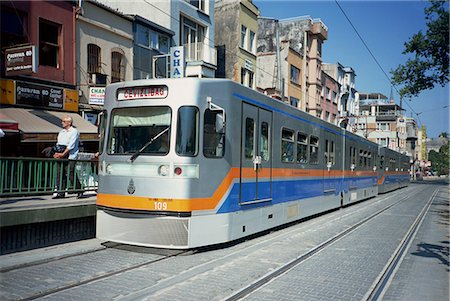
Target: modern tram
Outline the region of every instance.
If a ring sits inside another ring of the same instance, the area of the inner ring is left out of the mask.
[[[146,80],[115,83],[108,86],[100,128],[101,136],[99,182],[97,198],[97,238],[126,244],[175,249],[186,249],[228,242],[275,227],[356,202],[408,185],[409,179],[409,158],[379,145],[272,98],[229,80],[186,78]]]

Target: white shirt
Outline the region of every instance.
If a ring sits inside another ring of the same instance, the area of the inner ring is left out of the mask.
[[[78,156],[79,148],[79,133],[77,129],[71,126],[69,129],[63,129],[59,132],[57,140],[57,144],[61,145],[65,145],[69,150],[69,157],[67,158],[71,159],[76,160]]]

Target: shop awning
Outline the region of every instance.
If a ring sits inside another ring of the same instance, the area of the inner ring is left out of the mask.
[[[16,108],[11,107],[9,108],[1,108],[0,113],[7,116],[16,121],[18,125],[18,129],[22,135],[22,142],[55,142],[58,134],[61,129],[61,119],[67,115],[73,118],[73,125],[80,133],[80,141],[94,141],[98,140],[97,127],[81,117],[81,116],[75,113],[50,111],[34,109]]]
[[[3,113],[3,111],[0,111],[0,129],[5,133],[19,133],[18,122],[9,116]]]

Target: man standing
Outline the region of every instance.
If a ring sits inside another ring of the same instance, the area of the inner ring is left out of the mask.
[[[61,120],[63,129],[59,132],[57,140],[57,144],[65,146],[64,152],[60,153],[55,153],[53,157],[56,159],[62,159],[69,158],[69,165],[63,169],[68,173],[69,180],[73,188],[75,180],[75,188],[80,190],[81,185],[74,175],[75,171],[75,160],[77,159],[79,150],[79,133],[77,129],[72,126],[73,120],[71,117],[66,115]],[[65,173],[61,178],[60,172],[61,168],[58,165],[57,174],[57,183],[62,185],[61,186],[58,193],[54,198],[65,198],[65,192],[60,190],[65,190],[67,187],[67,177]],[[78,192],[77,198],[82,196],[82,192]]]

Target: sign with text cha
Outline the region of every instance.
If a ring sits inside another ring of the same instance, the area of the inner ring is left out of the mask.
[[[105,87],[90,87],[89,92],[89,104],[98,105],[102,105],[104,104],[105,94]]]
[[[35,48],[34,44],[26,46],[11,48],[5,50],[5,74],[8,76],[37,73],[37,57]]]
[[[185,63],[184,54],[184,46],[178,46],[176,47],[171,47],[170,54],[170,70],[171,78],[180,78],[184,77],[184,67]]]

